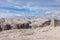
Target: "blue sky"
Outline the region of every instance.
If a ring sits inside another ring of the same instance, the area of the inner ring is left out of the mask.
[[[0,17],[9,18],[10,18],[14,17],[12,18],[17,17],[40,17],[45,18],[43,17],[50,18],[52,16],[54,16],[58,18],[60,18],[60,0],[0,0]]]

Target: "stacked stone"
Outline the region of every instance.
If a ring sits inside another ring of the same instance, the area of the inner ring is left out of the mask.
[[[51,26],[54,27],[55,27],[55,20],[53,16],[51,19]]]

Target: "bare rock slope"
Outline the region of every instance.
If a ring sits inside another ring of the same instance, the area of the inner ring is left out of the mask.
[[[59,26],[60,25],[60,22],[60,21],[56,20],[55,19],[53,23],[52,21],[53,25],[51,24],[50,26],[51,20],[45,19],[4,19],[4,18],[0,20],[0,31],[2,30],[2,32],[0,32],[0,39],[1,40],[60,40],[60,26]],[[53,27],[54,23],[57,23],[54,25],[58,24],[58,26],[54,27],[54,26]],[[33,27],[31,28],[26,28],[28,27]],[[52,26],[51,27],[51,25],[52,25]],[[10,29],[11,29],[11,30],[10,31]]]

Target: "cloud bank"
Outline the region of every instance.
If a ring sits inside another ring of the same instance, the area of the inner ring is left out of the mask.
[[[0,0],[0,15],[1,13],[0,17],[4,17],[8,18],[6,17],[11,18],[12,16],[15,17],[27,17],[25,16],[29,17],[31,16],[32,17],[51,17],[51,15],[57,17],[59,17],[60,13],[60,0]]]

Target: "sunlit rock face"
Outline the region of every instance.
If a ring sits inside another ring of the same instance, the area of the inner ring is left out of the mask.
[[[46,22],[47,21],[49,20],[44,18],[42,19],[43,18],[38,18],[36,19],[31,19],[32,24],[31,22],[30,26],[32,26],[32,28],[42,27],[42,24]]]
[[[15,29],[27,29],[31,28],[29,29],[34,28],[39,28],[37,27],[41,28],[42,26],[42,28],[48,26],[49,26],[54,23],[50,20],[52,19],[40,18],[36,18],[32,19],[26,18],[15,18],[17,19],[13,18],[8,19],[2,18],[0,18],[0,31],[10,30]],[[56,26],[60,26],[60,20],[53,19],[55,20],[53,20],[54,22],[55,27]]]
[[[48,21],[48,19],[43,18],[45,19],[40,18],[34,19],[36,18],[32,19],[27,18],[23,18],[19,19],[19,18],[14,19],[16,18],[7,19],[1,18],[0,20],[1,24],[0,25],[0,29],[1,31],[6,30],[19,29],[23,29],[34,28],[41,27],[42,24],[46,21]]]
[[[7,19],[1,18],[0,21],[0,31],[6,30],[17,29],[27,29],[32,27],[28,24],[31,24],[31,21],[28,19]]]
[[[41,25],[39,26],[43,27],[48,26],[51,24],[51,20],[49,20],[45,22]]]

